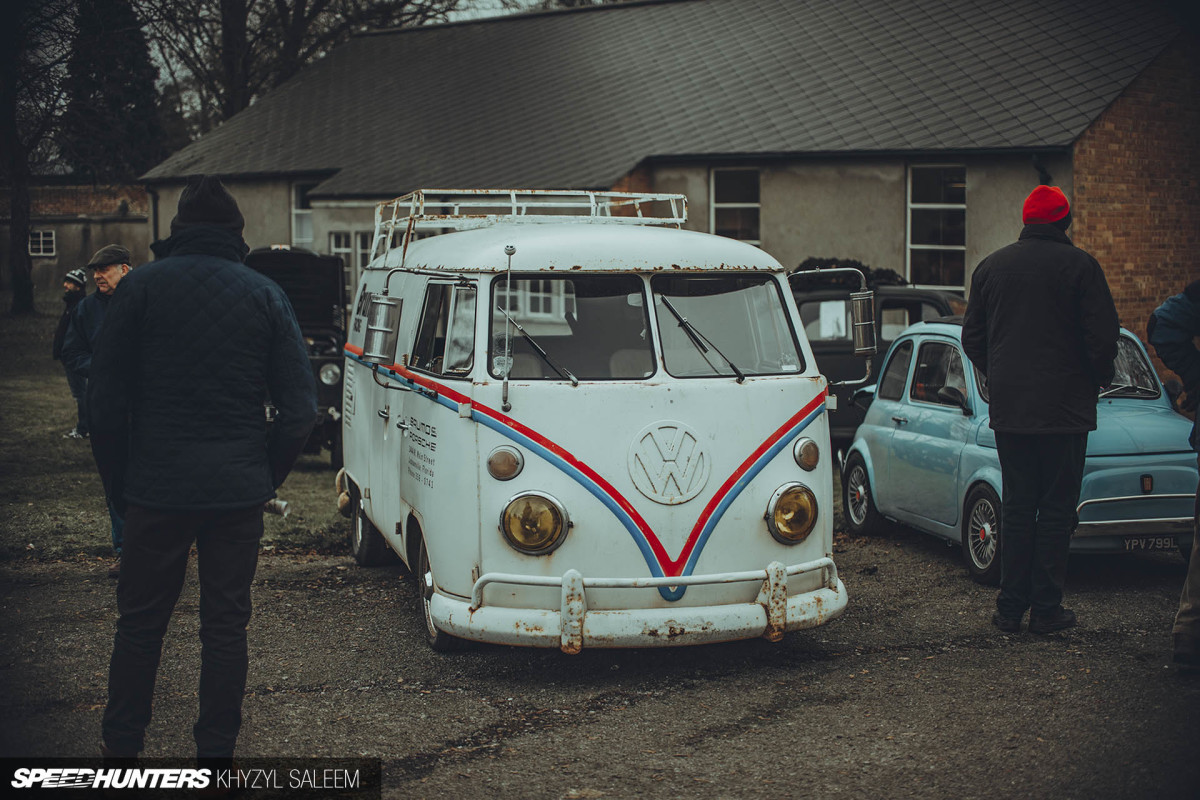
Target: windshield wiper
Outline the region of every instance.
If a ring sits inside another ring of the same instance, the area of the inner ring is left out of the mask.
[[[568,370],[564,367],[560,367],[523,327],[504,310],[498,306],[495,308],[502,313],[507,319],[527,341],[538,355],[553,369],[562,377],[570,381],[573,386],[578,386],[578,379]]]
[[[716,371],[716,367],[709,362],[706,355],[710,346],[727,363],[736,376],[736,380],[739,384],[744,382],[745,376],[732,361],[691,323],[676,310],[665,295],[659,295],[662,302],[677,320],[680,326],[708,363]]]
[[[1098,398],[1102,398],[1129,391],[1142,394],[1157,396],[1158,391],[1138,385],[1120,384],[1110,386],[1099,393]]]

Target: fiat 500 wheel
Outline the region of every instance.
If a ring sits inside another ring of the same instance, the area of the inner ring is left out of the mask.
[[[883,519],[877,509],[865,464],[861,456],[855,453],[848,458],[842,480],[842,494],[844,514],[848,528],[855,534],[867,534],[880,531],[883,525]]]
[[[962,536],[963,553],[969,572],[975,580],[988,585],[998,585],[1000,580],[1001,516],[1001,506],[999,498],[991,488],[985,485],[980,485],[971,490],[964,505]]]

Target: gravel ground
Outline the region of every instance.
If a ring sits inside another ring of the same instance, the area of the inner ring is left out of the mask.
[[[835,555],[852,598],[846,615],[823,628],[789,635],[779,645],[758,641],[664,650],[587,651],[573,658],[551,651],[479,645],[441,656],[425,647],[412,579],[399,567],[361,569],[345,556],[265,554],[260,564],[251,632],[252,664],[239,753],[244,756],[376,756],[385,762],[385,797],[623,798],[644,797],[1194,798],[1200,796],[1200,763],[1193,757],[1200,732],[1200,678],[1181,675],[1170,665],[1169,625],[1185,568],[1177,554],[1072,558],[1068,601],[1081,615],[1078,630],[1046,637],[998,634],[989,624],[994,591],[970,582],[955,550],[903,528],[884,538],[842,540]],[[1,755],[88,756],[96,751],[115,608],[113,585],[95,558],[51,563],[30,560],[0,565]],[[196,583],[190,577],[167,639],[146,756],[190,755],[198,661]]]

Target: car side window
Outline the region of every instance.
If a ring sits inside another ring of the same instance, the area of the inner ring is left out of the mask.
[[[879,383],[878,396],[883,399],[898,400],[902,397],[913,350],[912,341],[906,341],[897,347],[883,372]]]
[[[453,287],[447,284],[430,284],[427,288],[425,302],[409,364],[412,368],[449,377],[462,376],[470,372],[473,362],[476,295],[474,287]]]
[[[939,396],[939,392],[946,387],[956,389],[962,396],[966,397],[966,383],[962,360],[957,348],[949,344],[938,342],[925,342],[920,346],[917,364],[910,392],[910,398],[917,401],[950,406],[958,405],[944,397]]]

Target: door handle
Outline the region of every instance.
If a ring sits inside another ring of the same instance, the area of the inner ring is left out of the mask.
[[[904,417],[892,416],[891,419],[896,423],[902,425],[907,423],[908,419]]]
[[[386,407],[377,411],[377,415],[381,418],[385,420],[390,419],[390,407]]]

